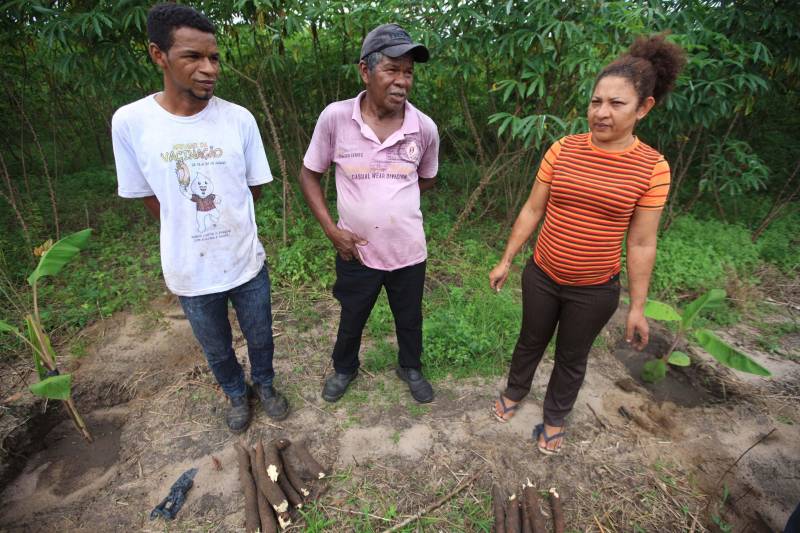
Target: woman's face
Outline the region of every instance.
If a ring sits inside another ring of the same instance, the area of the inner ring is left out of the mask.
[[[632,83],[626,78],[610,75],[602,78],[596,85],[588,109],[587,115],[593,143],[602,148],[616,148],[623,147],[631,141],[636,121],[643,119],[655,103],[652,95],[640,103],[635,89]]]

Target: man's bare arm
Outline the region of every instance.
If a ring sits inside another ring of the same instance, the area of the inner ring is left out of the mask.
[[[151,215],[155,219],[160,222],[160,203],[156,196],[147,196],[142,199],[147,210]]]
[[[428,179],[420,178],[418,181],[419,188],[421,193],[433,188],[436,183],[436,177],[432,178],[426,178]]]
[[[356,259],[360,261],[357,245],[367,245],[366,241],[349,231],[338,228],[332,218],[325,202],[320,181],[323,174],[311,170],[303,166],[299,178],[300,186],[307,203],[327,236],[343,259],[348,260]]]
[[[258,185],[254,186],[249,186],[253,199],[253,202],[256,203],[259,199],[261,197],[262,191],[262,187],[261,185]]]

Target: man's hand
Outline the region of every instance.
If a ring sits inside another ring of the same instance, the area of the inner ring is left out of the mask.
[[[355,259],[361,262],[360,255],[357,246],[363,246],[369,243],[350,231],[335,227],[328,236],[342,259],[349,261]]]
[[[509,273],[509,264],[501,260],[489,273],[489,281],[490,287],[498,293],[506,281]]]
[[[625,338],[626,342],[632,345],[636,350],[640,351],[649,343],[649,326],[643,312],[631,310],[628,314],[626,327]]]

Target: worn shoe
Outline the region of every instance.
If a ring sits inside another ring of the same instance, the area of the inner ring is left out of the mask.
[[[357,370],[351,374],[346,374],[335,372],[333,375],[326,379],[322,392],[322,398],[328,402],[336,402],[344,395],[349,385],[356,377],[359,374]]]
[[[230,405],[226,411],[225,416],[226,423],[231,432],[238,434],[244,432],[247,428],[250,421],[251,413],[247,394],[237,397],[229,397]]]
[[[408,384],[412,396],[417,402],[424,403],[430,402],[434,399],[434,395],[432,387],[419,370],[411,368],[397,367],[396,372],[397,376]]]
[[[288,415],[289,411],[289,407],[287,399],[271,385],[265,386],[256,384],[254,387],[263,408],[268,417],[277,421],[284,420]]]

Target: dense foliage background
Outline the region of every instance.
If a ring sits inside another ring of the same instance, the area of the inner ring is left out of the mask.
[[[354,64],[364,35],[378,23],[398,22],[431,49],[432,61],[417,68],[411,100],[438,123],[442,139],[440,185],[423,199],[431,253],[425,348],[446,366],[507,352],[519,318],[513,290],[490,299],[485,275],[504,247],[506,234],[529,190],[541,156],[554,139],[586,128],[585,111],[596,73],[641,34],[666,31],[686,49],[690,61],[671,98],[649,116],[637,134],[666,155],[674,172],[670,201],[665,216],[652,292],[673,301],[708,287],[755,282],[766,264],[794,277],[800,267],[797,197],[800,186],[800,4],[786,0],[561,1],[393,0],[354,3],[338,0],[206,0],[191,3],[216,22],[224,67],[216,94],[248,107],[258,119],[276,179],[258,206],[258,219],[278,290],[294,298],[296,307],[313,306],[313,298],[295,298],[298,290],[322,291],[332,282],[331,249],[304,204],[295,180],[318,113],[331,101],[352,97],[361,89]],[[88,226],[96,228],[91,247],[66,277],[44,288],[45,320],[66,332],[128,305],[140,305],[161,290],[156,228],[139,203],[116,198],[109,124],[115,108],[160,89],[161,77],[146,55],[145,18],[151,1],[15,0],[0,4],[3,88],[0,104],[0,273],[0,317],[13,316],[26,299],[23,278],[36,261],[30,250],[45,240]],[[389,310],[381,301],[369,325],[375,333],[392,331]]]

